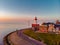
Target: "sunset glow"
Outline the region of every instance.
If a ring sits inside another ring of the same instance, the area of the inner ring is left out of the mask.
[[[52,0],[47,1],[49,0],[44,1],[40,0],[39,2],[39,0],[37,1],[31,0],[27,1],[29,0],[23,1],[19,0],[21,1],[16,1],[12,0],[10,1],[6,0],[2,1],[4,0],[0,1],[3,3],[1,3],[2,7],[1,5],[0,10],[1,8],[0,13],[0,21],[7,21],[12,20],[10,21],[14,20],[29,20],[34,19],[32,18],[36,16],[41,20],[50,20],[55,19],[53,20],[58,19],[60,19],[60,17],[59,13],[60,15],[59,10],[60,10],[59,7],[59,3],[60,1],[56,0],[54,0],[50,1]],[[27,19],[27,18],[28,18],[29,19]]]

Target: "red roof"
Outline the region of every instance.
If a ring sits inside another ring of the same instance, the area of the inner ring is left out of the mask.
[[[32,27],[39,26],[39,24],[32,24]]]

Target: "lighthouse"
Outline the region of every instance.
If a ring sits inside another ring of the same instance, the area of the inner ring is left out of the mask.
[[[32,25],[32,29],[35,31],[39,30],[39,24],[37,24],[37,17],[34,18],[34,23]]]

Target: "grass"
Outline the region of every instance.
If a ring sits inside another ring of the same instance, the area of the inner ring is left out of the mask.
[[[60,34],[56,34],[46,33],[38,33],[31,30],[25,30],[24,33],[25,34],[35,39],[40,41],[43,40],[45,44],[46,43],[48,45],[60,45]]]

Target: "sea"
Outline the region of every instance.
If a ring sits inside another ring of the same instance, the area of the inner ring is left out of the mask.
[[[14,31],[19,30],[21,29],[30,27],[28,24],[18,23],[13,24],[15,23],[11,24],[13,23],[7,23],[9,24],[5,23],[2,24],[1,22],[0,27],[0,45],[4,45],[3,40],[4,37],[8,34]]]

